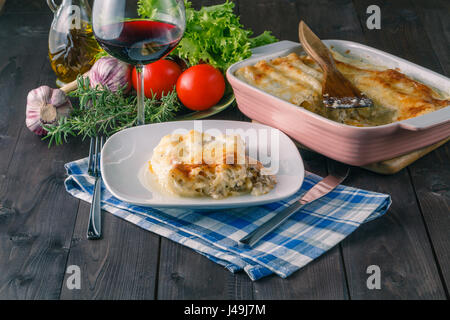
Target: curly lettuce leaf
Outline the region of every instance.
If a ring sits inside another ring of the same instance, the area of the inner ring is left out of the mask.
[[[224,4],[203,7],[199,10],[193,9],[189,1],[185,1],[186,13],[186,27],[184,36],[178,45],[172,53],[187,61],[189,65],[193,65],[206,62],[224,71],[232,64],[247,58],[251,56],[251,48],[275,42],[278,40],[267,31],[257,37],[251,38],[253,31],[244,29],[240,22],[240,18],[233,13],[234,3],[227,0]],[[151,18],[155,13],[155,0],[139,0],[139,14],[143,17]]]

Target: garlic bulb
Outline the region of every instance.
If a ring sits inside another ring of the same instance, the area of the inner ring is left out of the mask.
[[[131,88],[130,82],[131,70],[131,66],[128,64],[112,57],[102,57],[94,64],[89,72],[90,86],[95,87],[98,85],[102,85],[106,87],[113,92],[117,91],[121,87],[126,86],[125,92],[128,92]]]
[[[26,116],[26,125],[31,131],[41,136],[46,134],[48,132],[41,126],[44,124],[50,124],[54,123],[63,117],[68,117],[73,108],[70,101],[64,92],[59,89],[53,89],[47,86],[42,86],[29,92],[27,99]]]

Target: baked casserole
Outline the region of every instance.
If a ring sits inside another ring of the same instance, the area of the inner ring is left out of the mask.
[[[276,184],[275,176],[265,173],[263,165],[258,161],[249,157],[245,156],[245,144],[239,135],[222,135],[214,136],[192,130],[186,134],[171,134],[164,136],[154,150],[149,165],[150,172],[155,175],[160,187],[171,194],[186,197],[193,197],[206,196],[219,199],[242,194],[260,195],[268,193]]]
[[[321,68],[308,56],[294,53],[270,60],[262,60],[253,65],[241,67],[235,72],[235,76],[247,83],[280,98],[327,118],[344,124],[363,127],[368,126],[376,126],[404,120],[435,111],[450,105],[449,92],[438,92],[426,85],[408,77],[397,70],[384,68],[346,57],[332,50],[337,67],[341,73],[361,91],[374,101],[374,106],[369,108],[336,109],[324,107],[322,103],[322,82],[323,76]]]

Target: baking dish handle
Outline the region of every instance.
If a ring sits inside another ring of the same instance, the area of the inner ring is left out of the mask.
[[[255,57],[273,52],[278,52],[284,50],[286,50],[299,47],[299,44],[291,41],[286,40],[282,40],[284,41],[281,41],[265,45],[251,49],[252,53],[252,58]]]
[[[400,127],[407,130],[412,131],[417,131],[424,130],[440,125],[450,122],[450,106],[447,107],[431,113],[399,122]]]

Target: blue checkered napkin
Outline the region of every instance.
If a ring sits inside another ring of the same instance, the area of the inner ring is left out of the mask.
[[[293,196],[286,200],[257,207],[200,212],[192,210],[178,209],[159,209],[137,206],[121,201],[114,197],[102,185],[102,208],[111,213],[150,231],[193,249],[233,272],[244,270],[253,281],[273,273],[285,278],[336,245],[363,223],[383,215],[391,204],[390,196],[340,185],[326,196],[310,204],[295,214],[281,226],[263,238],[253,248],[240,244],[238,240],[297,200],[308,190],[322,178],[308,173],[300,190]],[[91,203],[94,179],[87,174],[87,158],[65,164],[68,176],[65,182],[66,190],[75,197]]]

